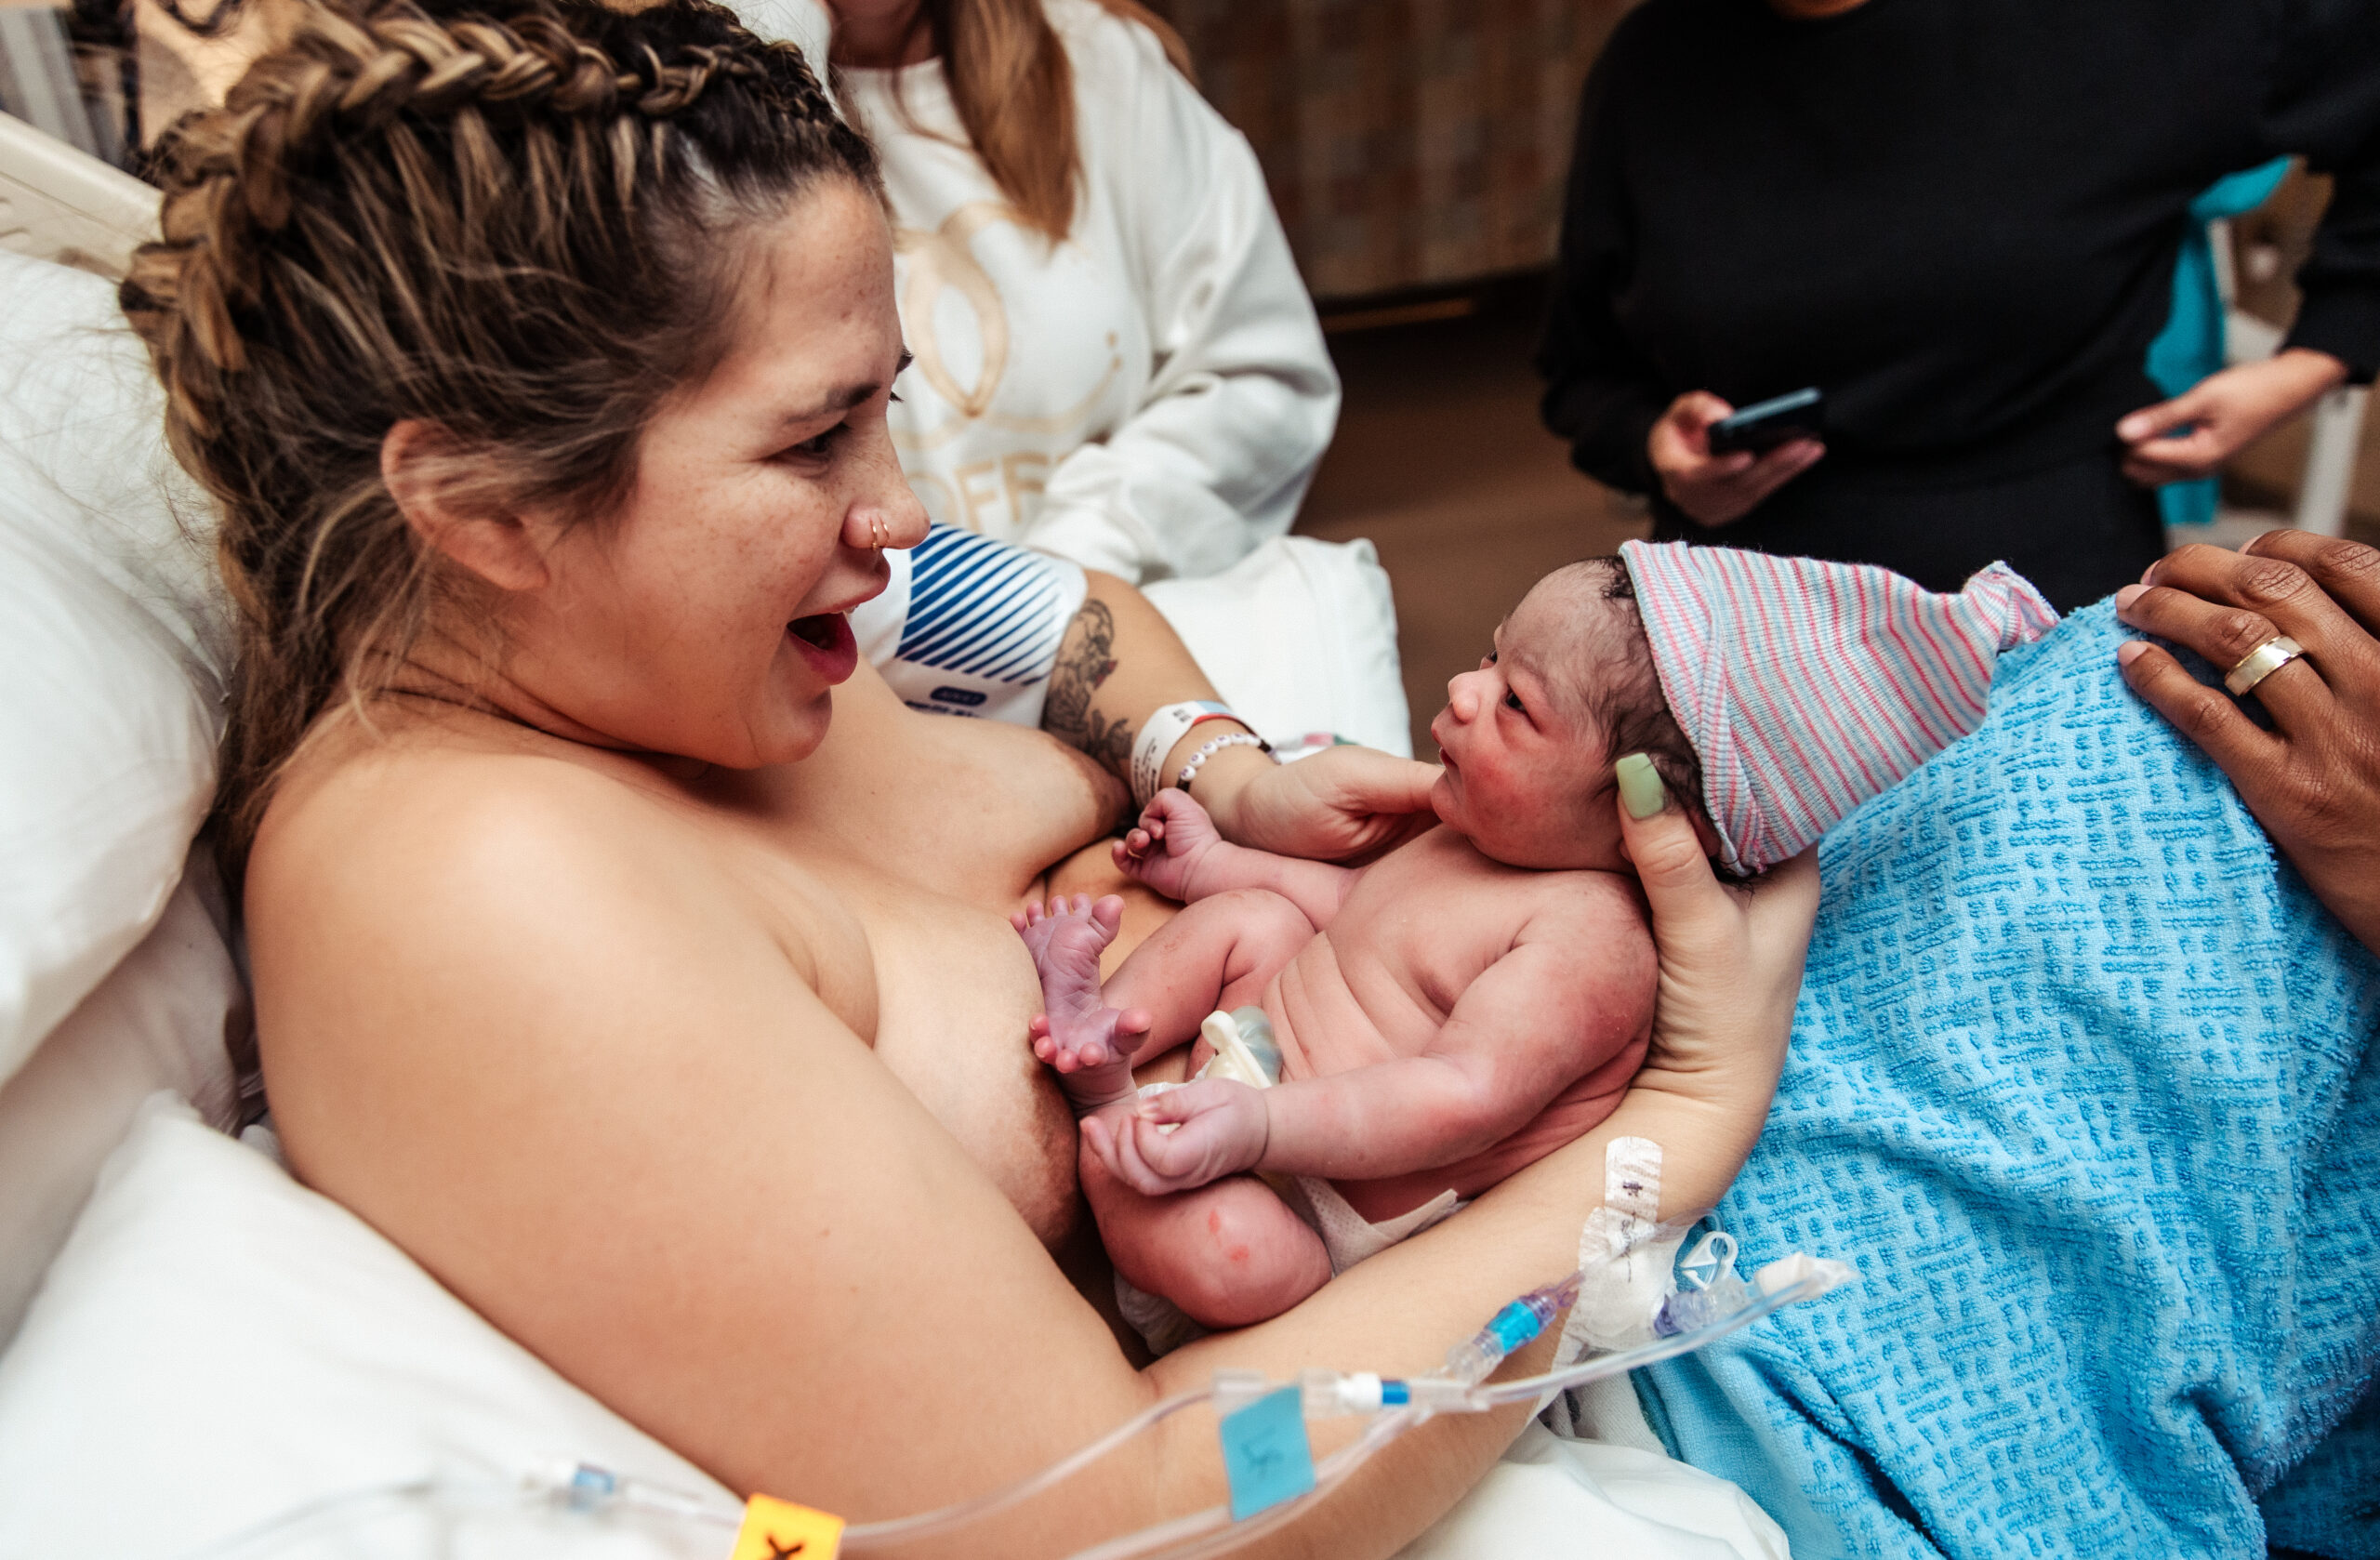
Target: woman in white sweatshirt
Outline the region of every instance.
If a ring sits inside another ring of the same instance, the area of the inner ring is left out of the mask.
[[[1251,150],[1184,78],[1180,43],[1163,22],[1128,0],[828,0],[840,98],[878,147],[895,215],[900,312],[914,364],[898,379],[892,428],[906,474],[935,522],[1029,546],[1136,582],[1216,574],[1288,527],[1335,424],[1339,385]]]

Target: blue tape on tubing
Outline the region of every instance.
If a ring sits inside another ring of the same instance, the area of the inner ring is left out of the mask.
[[[1230,1509],[1233,1521],[1241,1521],[1314,1489],[1316,1481],[1302,1414],[1301,1390],[1293,1385],[1280,1389],[1224,1417],[1220,1422],[1220,1437],[1230,1490]]]

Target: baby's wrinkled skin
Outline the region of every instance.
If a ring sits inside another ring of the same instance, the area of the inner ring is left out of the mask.
[[[1034,1053],[1055,1069],[1081,1117],[1081,1182],[1118,1273],[1210,1327],[1242,1326],[1286,1311],[1332,1275],[1321,1238],[1250,1170],[1329,1179],[1356,1211],[1375,1223],[1421,1206],[1448,1188],[1468,1198],[1593,1127],[1617,1106],[1646,1051],[1657,964],[1640,901],[1620,849],[1606,732],[1579,690],[1597,654],[1636,628],[1633,608],[1582,592],[1564,573],[1540,583],[1497,632],[1497,654],[1456,680],[1432,729],[1447,761],[1431,800],[1443,825],[1360,869],[1276,856],[1223,842],[1195,799],[1163,789],[1115,851],[1121,868],[1187,906],[1132,954],[1102,988],[1098,956],[1117,930],[1120,900],[1056,899],[1012,918],[1040,970],[1047,1012],[1033,1022]],[[1141,1097],[1130,1068],[1180,1047],[1211,1011],[1262,1005],[1282,1051],[1281,1083],[1268,1091],[1214,1078]]]

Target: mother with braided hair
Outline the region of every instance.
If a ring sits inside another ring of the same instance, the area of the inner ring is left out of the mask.
[[[1065,651],[1067,735],[909,711],[857,657],[846,618],[926,527],[885,429],[901,350],[888,230],[870,149],[837,118],[796,50],[760,44],[705,0],[668,0],[630,17],[559,0],[447,21],[388,0],[368,10],[323,9],[164,148],[165,239],[139,253],[122,297],[166,386],[172,447],[214,495],[241,642],[214,827],[245,906],[263,1080],[292,1165],[572,1380],[742,1491],[764,1490],[866,1520],[943,1506],[1029,1473],[1218,1368],[1426,1369],[1503,1301],[1569,1269],[1614,1134],[1672,1144],[1660,1212],[1674,1219],[1713,1202],[1749,1149],[1769,1099],[1813,906],[1806,871],[1755,897],[1718,886],[1677,809],[1627,824],[1654,907],[1673,994],[1647,1072],[1608,1123],[1277,1319],[1137,1368],[1050,1253],[1081,1254],[1071,1120],[1025,1042],[1040,993],[1007,914],[1055,887],[1120,811],[1115,734],[1212,691],[1136,590],[1098,575]],[[1198,797],[1234,839],[1329,857],[1377,846],[1423,806],[1432,769],[1348,748],[1287,767],[1232,745],[1198,771]],[[1190,1414],[937,1553],[1056,1553],[1215,1503],[1223,1488],[1210,1421]],[[1510,1414],[1432,1424],[1281,1535],[1302,1553],[1385,1554],[1448,1508],[1520,1427]],[[991,1435],[953,1404],[997,1405]]]

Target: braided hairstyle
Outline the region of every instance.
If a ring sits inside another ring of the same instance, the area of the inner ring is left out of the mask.
[[[166,389],[166,434],[178,459],[209,488],[220,509],[219,563],[238,618],[239,660],[220,755],[216,836],[234,892],[274,782],[319,716],[344,698],[360,711],[402,662],[440,595],[463,599],[400,511],[381,477],[381,443],[397,422],[419,418],[445,431],[449,503],[602,518],[632,488],[640,434],[662,400],[717,363],[747,231],[779,218],[817,180],[840,175],[882,197],[872,150],[840,120],[796,48],[760,43],[708,0],[669,0],[630,16],[576,0],[496,0],[505,15],[434,15],[408,0],[316,5],[291,43],[258,59],[218,109],[185,118],[159,146],[164,239],[138,251],[119,297]]]

